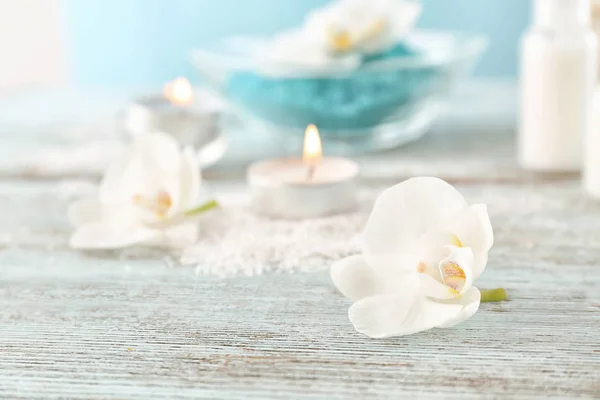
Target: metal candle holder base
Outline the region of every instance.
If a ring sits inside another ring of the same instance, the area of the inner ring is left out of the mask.
[[[227,141],[221,136],[219,127],[220,113],[215,110],[205,109],[192,105],[183,107],[171,104],[169,100],[160,95],[150,95],[138,99],[126,107],[122,115],[122,127],[128,135],[134,137],[150,132],[163,132],[172,135],[183,147],[190,146],[196,150],[199,166],[204,167],[213,164],[223,156],[227,147]]]

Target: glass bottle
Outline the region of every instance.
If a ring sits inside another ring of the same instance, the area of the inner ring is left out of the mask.
[[[582,142],[590,125],[589,118],[597,72],[597,38],[591,27],[591,7],[590,0],[533,0],[533,25],[523,36],[521,46],[521,73],[520,77],[521,103],[519,138],[519,159],[522,166],[527,169],[545,171],[568,171],[579,170],[582,165]]]

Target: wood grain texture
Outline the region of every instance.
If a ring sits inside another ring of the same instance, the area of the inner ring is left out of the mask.
[[[337,399],[400,398],[479,399],[600,398],[600,205],[583,197],[576,177],[565,175],[540,176],[521,172],[512,158],[513,139],[504,129],[480,135],[457,132],[453,138],[435,135],[420,143],[375,157],[363,157],[363,187],[373,199],[382,188],[414,174],[431,174],[445,177],[457,185],[471,203],[487,202],[497,238],[486,271],[477,284],[482,288],[506,287],[510,301],[484,304],[473,318],[455,328],[430,331],[407,337],[378,340],[369,339],[355,332],[346,315],[350,302],[337,293],[328,276],[327,265],[319,272],[219,279],[196,275],[194,269],[175,265],[171,256],[158,251],[85,253],[71,251],[66,244],[70,229],[65,219],[65,182],[58,180],[29,181],[26,175],[12,174],[0,179],[0,330],[0,399],[119,399],[208,398],[219,399],[272,398]],[[212,182],[216,193],[242,191],[244,187],[237,182]]]
[[[270,275],[222,280],[196,276],[193,269],[171,265],[159,253],[133,257],[116,253],[75,253],[65,246],[69,231],[61,210],[64,201],[56,197],[56,183],[1,183],[0,204],[4,210],[11,204],[13,212],[3,222],[5,246],[0,255],[0,398],[199,398],[541,398],[597,398],[600,394],[600,270],[600,207],[581,199],[577,182],[561,182],[550,184],[458,184],[469,200],[488,202],[496,231],[496,244],[479,287],[507,287],[511,301],[484,305],[474,318],[454,329],[432,331],[404,338],[372,340],[355,333],[345,314],[349,304],[331,285],[327,271],[312,274]]]
[[[66,253],[56,254],[49,266],[41,254],[8,252],[3,255],[2,306],[0,329],[0,394],[5,398],[251,398],[418,398],[498,398],[581,397],[593,398],[600,393],[598,364],[600,357],[598,326],[600,305],[596,296],[599,283],[596,266],[565,265],[564,279],[557,279],[557,265],[540,263],[534,267],[503,261],[496,253],[481,285],[491,287],[500,284],[508,288],[512,301],[483,305],[474,318],[454,329],[432,331],[398,339],[372,340],[355,333],[345,314],[349,303],[334,290],[326,273],[269,276],[223,280],[195,278],[192,270],[167,267],[156,261],[115,262]]]

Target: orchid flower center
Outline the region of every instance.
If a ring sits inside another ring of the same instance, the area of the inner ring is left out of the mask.
[[[439,264],[437,268],[430,264],[421,261],[417,266],[417,272],[429,275],[439,282],[446,286],[454,292],[458,293],[462,290],[466,282],[466,274],[460,265],[452,261],[446,261],[442,260]]]
[[[338,31],[330,30],[329,34],[331,43],[335,50],[343,52],[348,51],[352,48],[353,44],[352,45],[352,40],[348,31],[344,30]]]
[[[429,258],[428,261],[420,261],[417,265],[416,269],[418,273],[429,275],[437,281],[447,287],[454,293],[460,293],[466,284],[466,273],[459,263],[451,253],[449,256],[438,259],[440,261],[435,261],[435,259]],[[459,248],[463,246],[460,240],[456,235],[452,234],[449,238],[453,245]]]
[[[373,38],[382,33],[386,26],[386,22],[381,19],[377,19],[359,32],[354,40],[348,30],[338,30],[331,28],[329,31],[329,38],[334,49],[341,52],[349,51],[358,44],[359,44]]]
[[[450,261],[440,262],[439,270],[441,282],[450,288],[456,290],[454,291],[460,292],[464,286],[466,281],[466,275],[463,269],[459,265],[454,262]]]
[[[145,195],[137,194],[133,196],[133,203],[137,206],[153,213],[157,215],[158,217],[163,218],[165,217],[172,205],[172,199],[168,192],[164,190],[160,190],[153,195]]]

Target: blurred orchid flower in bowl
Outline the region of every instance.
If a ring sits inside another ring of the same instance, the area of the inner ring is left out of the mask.
[[[421,4],[415,1],[397,0],[339,0],[310,14],[305,23],[303,28],[306,33],[315,43],[333,53],[344,53],[355,52],[367,54],[382,52],[393,46],[413,29],[421,12]]]
[[[149,133],[138,137],[121,157],[108,166],[97,193],[89,197],[78,200],[69,207],[68,219],[77,228],[70,239],[70,246],[79,249],[115,249],[139,244],[169,247],[181,247],[191,244],[196,240],[198,227],[195,216],[218,206],[217,202],[213,200],[199,202],[202,194],[201,178],[193,150],[189,148],[181,150],[176,140],[172,136],[161,133]]]
[[[302,27],[277,34],[262,50],[259,55],[261,72],[274,76],[288,76],[303,70],[312,74],[338,73],[355,69],[361,66],[363,55],[371,55],[384,52],[392,48],[412,30],[422,9],[420,3],[414,1],[396,0],[338,0],[309,14]]]
[[[355,302],[349,309],[349,317],[356,330],[370,337],[377,338],[406,335],[423,331],[436,327],[441,328],[453,326],[471,317],[478,310],[482,294],[473,284],[485,268],[493,240],[493,232],[485,204],[468,206],[462,195],[449,184],[437,178],[424,177],[410,179],[384,191],[377,200],[364,232],[363,254],[344,259],[333,265],[331,271],[332,280],[341,293]]]

